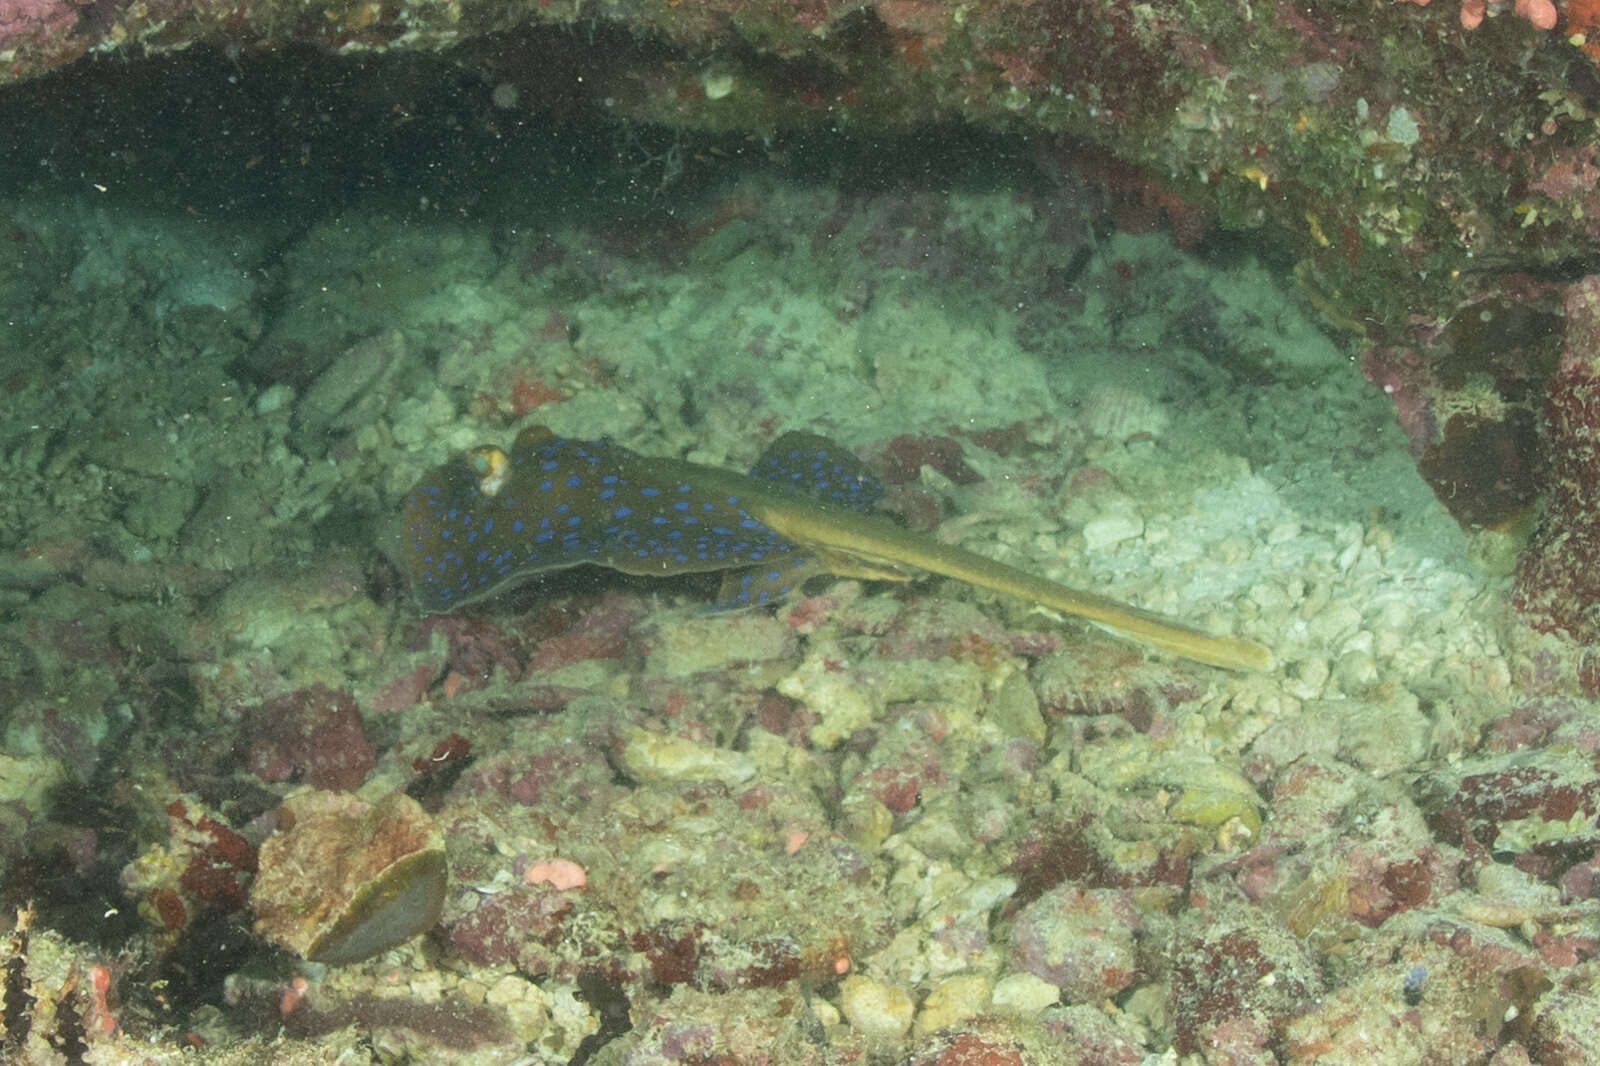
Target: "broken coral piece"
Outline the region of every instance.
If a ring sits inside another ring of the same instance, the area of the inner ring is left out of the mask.
[[[398,793],[373,806],[342,792],[308,791],[289,797],[280,810],[280,823],[287,827],[264,842],[260,850],[260,870],[251,895],[256,932],[314,962],[338,965],[361,961],[399,945],[434,926],[440,916],[446,887],[447,869],[442,832],[416,801]]]

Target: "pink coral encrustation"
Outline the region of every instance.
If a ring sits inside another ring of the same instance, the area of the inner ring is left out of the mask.
[[[1551,31],[1558,23],[1558,12],[1552,0],[1509,0],[1513,13],[1540,31]],[[1491,11],[1497,11],[1507,6],[1508,0],[1461,0],[1459,15],[1460,23],[1464,29],[1472,30],[1480,26]],[[1430,0],[1399,0],[1426,7]]]

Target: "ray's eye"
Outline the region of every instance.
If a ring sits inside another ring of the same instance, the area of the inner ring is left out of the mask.
[[[478,479],[478,489],[484,496],[496,496],[503,486],[510,466],[507,454],[497,447],[487,446],[474,449],[468,454],[468,461],[474,474]]]

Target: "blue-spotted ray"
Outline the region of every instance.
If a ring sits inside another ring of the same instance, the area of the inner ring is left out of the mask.
[[[1273,664],[1269,649],[1252,641],[1219,637],[1092,593],[1075,590],[901,528],[885,518],[864,513],[882,490],[853,456],[820,437],[790,433],[773,444],[748,476],[678,460],[644,457],[608,439],[585,441],[557,437],[542,426],[521,432],[509,453],[493,446],[475,449],[426,475],[409,494],[404,508],[405,564],[417,602],[428,610],[448,610],[476,601],[541,572],[589,563],[644,576],[726,571],[722,598],[731,605],[766,602],[783,596],[815,572],[904,580],[907,569],[929,571],[1073,614],[1127,640],[1224,668],[1266,670]]]

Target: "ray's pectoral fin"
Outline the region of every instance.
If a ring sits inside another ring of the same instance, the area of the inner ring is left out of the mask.
[[[792,431],[781,436],[768,447],[750,470],[750,477],[758,480],[764,490],[780,494],[774,498],[818,513],[833,509],[854,513],[868,513],[884,494],[883,486],[857,457],[827,437]],[[824,575],[886,581],[907,581],[911,576],[903,567],[802,538],[791,538],[796,549],[783,558],[730,570],[721,582],[718,605],[730,608],[775,603],[797,596],[807,580]]]
[[[747,567],[729,571],[722,580],[718,596],[718,605],[731,608],[776,603],[799,596],[806,581],[824,576],[875,581],[906,582],[913,578],[913,573],[892,564],[864,558],[851,553],[801,543],[798,552],[779,565]]]
[[[762,454],[749,472],[750,476],[775,489],[796,492],[821,504],[863,513],[870,512],[885,495],[885,487],[858,457],[829,438],[792,430],[777,438]]]
[[[795,595],[804,583],[821,572],[814,564],[814,560],[796,556],[784,561],[784,565],[758,565],[729,570],[722,576],[717,599],[717,607],[725,609],[734,609],[779,603]]]
[[[875,581],[908,582],[916,576],[916,571],[908,569],[902,565],[841,550],[807,546],[811,553],[817,557],[819,571],[838,577]]]

